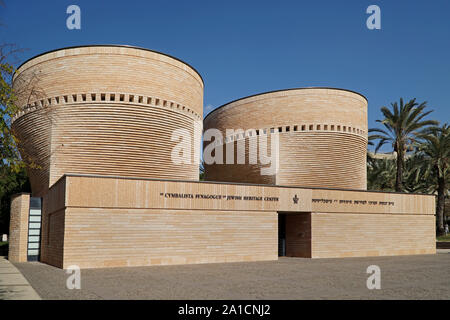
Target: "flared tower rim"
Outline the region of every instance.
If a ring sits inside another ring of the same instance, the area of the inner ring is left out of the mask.
[[[14,77],[19,69],[27,63],[39,57],[52,53],[59,51],[65,50],[82,48],[99,47],[113,47],[126,48],[142,50],[147,51],[165,56],[171,58],[184,64],[190,68],[198,75],[201,80],[204,86],[204,81],[201,75],[198,70],[188,63],[176,57],[169,54],[158,51],[138,46],[118,44],[89,44],[87,45],[69,46],[50,50],[31,57],[19,65],[16,69],[13,76]]]
[[[316,89],[322,89],[331,90],[344,91],[352,93],[360,96],[365,99],[368,104],[368,100],[367,97],[360,93],[352,90],[346,89],[341,88],[329,87],[311,86],[313,87],[299,87],[283,89],[268,91],[255,94],[236,99],[226,103],[218,107],[207,114],[204,118],[205,121],[211,114],[212,114],[226,106],[242,100],[267,94],[289,91],[299,90]]]

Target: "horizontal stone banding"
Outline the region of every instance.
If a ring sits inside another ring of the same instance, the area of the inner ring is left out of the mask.
[[[136,96],[138,97],[142,97],[142,102],[139,102],[139,99],[134,99],[138,101],[126,99],[122,100],[118,99],[111,100],[111,93],[105,93],[106,97],[105,100],[98,99],[92,100],[92,98],[84,100],[82,99],[73,100],[73,95],[68,96],[67,102],[64,102],[64,96],[54,97],[36,100],[22,107],[12,119],[12,122],[23,115],[41,108],[52,107],[65,104],[78,105],[86,104],[90,105],[93,103],[98,104],[103,103],[108,104],[112,102],[131,106],[138,105],[148,105],[154,107],[165,108],[173,111],[182,113],[187,115],[195,120],[201,121],[201,116],[190,108],[173,101],[168,101],[163,99],[141,95]],[[102,93],[89,93],[88,96],[95,95],[99,97]],[[122,94],[128,98],[129,94],[119,93],[114,93],[118,96]],[[154,103],[157,101],[161,101],[158,105]],[[84,94],[75,94],[80,97]]]
[[[205,175],[207,180],[234,182],[263,183],[312,187],[319,187],[353,189],[366,189],[367,111],[367,100],[359,94],[341,89],[319,88],[303,88],[283,91],[271,92],[237,100],[218,108],[207,116],[204,121],[205,131],[211,128],[219,129],[224,137],[222,141],[212,142],[217,145],[232,143],[237,144],[244,138],[246,142],[245,158],[248,163],[249,151],[248,140],[257,137],[235,133],[226,137],[227,129],[242,130],[256,129],[260,135],[267,135],[268,151],[272,134],[277,133],[280,141],[279,158],[279,172],[273,176],[263,176],[259,173],[261,168],[268,167],[258,164],[220,164],[205,165]]]
[[[18,94],[18,105],[23,106],[12,120],[13,129],[17,134],[23,156],[39,166],[29,169],[33,193],[37,196],[45,194],[50,186],[65,173],[112,174],[127,176],[142,176],[152,178],[198,180],[198,164],[193,158],[193,154],[199,154],[199,147],[194,144],[194,135],[201,134],[197,130],[203,117],[203,82],[200,76],[192,67],[173,57],[140,48],[113,46],[90,46],[62,49],[46,53],[29,60],[19,67],[14,76],[14,88]],[[172,161],[172,151],[175,146],[183,146],[192,153],[191,164],[177,164]],[[182,128],[190,137],[184,142],[172,141],[173,132]]]

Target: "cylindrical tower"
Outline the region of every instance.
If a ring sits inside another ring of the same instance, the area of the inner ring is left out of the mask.
[[[299,88],[265,93],[243,98],[226,104],[209,113],[204,120],[204,131],[214,127],[222,132],[223,140],[218,143],[235,144],[235,159],[237,152],[237,145],[240,139],[245,139],[245,164],[227,164],[224,155],[224,164],[205,165],[205,176],[207,180],[301,186],[309,187],[353,189],[366,190],[366,159],[368,122],[367,121],[367,99],[360,94],[348,90],[329,88]],[[263,166],[259,161],[255,164],[249,164],[249,154],[258,152],[248,146],[251,140],[268,134],[268,154],[270,154],[270,136],[274,133],[279,135],[279,167],[275,175],[262,175],[260,170]],[[227,136],[226,129],[242,129],[244,133]],[[252,135],[250,128],[255,130],[256,134]]]
[[[73,173],[130,176],[156,178],[198,180],[198,164],[194,158],[200,147],[196,142],[201,134],[196,128],[201,125],[203,110],[203,80],[197,71],[187,64],[171,56],[145,49],[125,46],[99,45],[66,48],[44,53],[27,61],[19,67],[14,76],[14,87],[21,110],[13,119],[12,127],[18,137],[22,156],[30,165],[29,174],[34,195],[43,195],[51,185],[65,173]],[[176,164],[172,159],[173,148],[180,145],[191,151],[191,163]],[[179,140],[173,138],[173,132],[179,128],[190,133],[190,139]]]

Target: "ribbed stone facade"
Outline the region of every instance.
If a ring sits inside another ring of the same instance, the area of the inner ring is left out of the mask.
[[[206,179],[214,181],[257,183],[311,187],[355,189],[366,190],[367,116],[367,99],[360,94],[341,89],[319,88],[301,88],[266,93],[240,99],[224,105],[213,111],[204,119],[204,130],[217,127],[223,134],[223,144],[235,144],[235,155],[239,141],[245,140],[245,164],[223,164],[205,165]],[[260,168],[268,165],[249,164],[249,155],[257,150],[249,148],[251,140],[267,135],[268,155],[271,149],[271,136],[278,133],[279,139],[279,168],[277,173],[272,175],[261,175]],[[242,129],[244,134],[227,137],[226,129]],[[256,129],[257,135],[246,133],[250,129]]]
[[[295,89],[271,92],[240,99],[216,109],[204,119],[204,130],[214,128],[223,133],[216,145],[237,147],[243,141],[246,164],[213,164],[205,166],[207,181],[199,181],[198,161],[203,113],[203,82],[201,76],[191,67],[178,59],[146,49],[122,46],[88,46],[56,50],[34,57],[19,67],[13,79],[21,110],[11,119],[22,156],[27,161],[33,196],[42,198],[40,261],[62,268],[72,265],[89,268],[275,260],[281,255],[316,258],[419,254],[435,254],[435,198],[431,195],[366,192],[367,101],[362,95],[347,90],[324,88]],[[13,197],[11,208],[10,255],[11,261],[26,261],[28,222],[32,220],[29,194]],[[268,153],[272,151],[272,137],[279,137],[277,172],[263,175],[260,170],[272,165],[261,164],[259,145],[254,149],[251,143],[266,137]],[[189,163],[176,163],[173,158],[175,147],[190,151]],[[242,129],[242,133],[228,134],[227,129]],[[249,164],[254,155],[260,163]],[[179,139],[183,134],[190,139]]]
[[[193,157],[199,154],[199,146],[194,139],[200,141],[201,130],[195,130],[196,125],[201,127],[203,112],[203,82],[200,75],[191,67],[175,58],[145,49],[121,46],[90,46],[56,50],[31,59],[19,67],[14,78],[14,88],[18,93],[20,112],[13,118],[13,128],[17,135],[24,158],[32,164],[29,173],[34,195],[43,195],[53,183],[65,173],[75,173],[132,176],[155,178],[198,180],[198,165]],[[190,164],[176,165],[171,159],[172,148],[181,142],[172,140],[173,131],[182,128],[187,131],[193,139],[185,148],[190,148],[193,160]]]

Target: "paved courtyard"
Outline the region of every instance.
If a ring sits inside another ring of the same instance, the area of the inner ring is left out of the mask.
[[[433,255],[363,258],[327,259],[316,260],[297,258],[281,258],[277,261],[221,264],[139,267],[99,269],[86,269],[81,271],[81,290],[66,290],[66,280],[69,275],[63,270],[40,263],[19,263],[15,264],[42,299],[450,299],[450,252]],[[367,275],[366,270],[369,265],[378,265],[381,270],[381,290],[368,290],[366,286]]]
[[[9,262],[4,256],[0,256],[0,300],[39,300],[40,298],[38,295],[23,276],[12,263]]]

